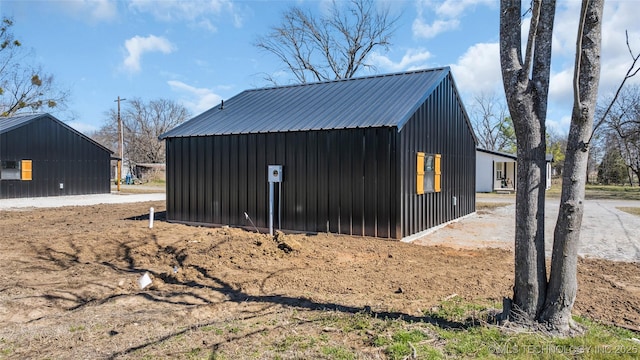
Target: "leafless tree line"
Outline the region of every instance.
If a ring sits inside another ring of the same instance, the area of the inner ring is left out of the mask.
[[[159,135],[186,121],[190,116],[189,112],[182,104],[166,99],[158,99],[145,102],[138,98],[133,98],[122,103],[121,116],[123,127],[124,158],[130,166],[146,163],[165,163],[165,151],[164,142],[158,140]],[[103,127],[94,134],[93,138],[112,150],[118,148],[118,115],[116,109],[112,109],[107,112],[107,119]]]

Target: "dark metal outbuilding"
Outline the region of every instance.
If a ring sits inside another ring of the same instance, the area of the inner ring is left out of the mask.
[[[7,117],[0,117],[0,199],[13,198],[110,193],[110,159],[113,152],[49,114],[30,114]]]
[[[279,205],[281,216],[275,223],[285,230],[307,232],[327,232],[401,239],[424,231],[475,211],[475,155],[476,139],[448,67],[327,82],[247,90],[162,135],[166,141],[167,161],[167,220],[189,224],[251,226],[245,212],[258,228],[268,228],[268,202],[267,165],[283,165],[283,174]]]

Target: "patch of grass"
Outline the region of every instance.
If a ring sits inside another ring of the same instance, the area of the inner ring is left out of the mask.
[[[386,347],[385,352],[391,359],[403,359],[413,354],[414,350],[417,354],[417,349],[415,344],[416,344],[430,337],[420,330],[415,329],[410,331],[403,330],[393,334],[391,338],[392,342],[389,346]]]
[[[2,357],[10,355],[12,352],[13,354],[13,345],[7,342],[4,338],[0,338],[0,357]]]
[[[144,184],[148,186],[153,186],[162,187],[166,185],[166,180],[162,179],[154,179]]]
[[[476,205],[476,210],[479,211],[489,211],[494,210],[498,208],[514,204],[510,202],[477,202]]]
[[[471,358],[494,359],[565,359],[569,358],[590,359],[634,359],[640,357],[640,344],[630,339],[638,336],[628,330],[604,325],[576,316],[575,321],[586,329],[583,334],[572,338],[556,338],[533,332],[521,331],[488,323],[489,313],[500,305],[491,300],[471,302],[456,296],[441,302],[425,312],[425,318],[436,321],[409,321],[399,318],[383,318],[368,310],[353,314],[336,311],[308,313],[312,317],[307,324],[315,324],[317,328],[287,332],[280,336],[264,337],[259,348],[259,353],[244,353],[243,358],[260,358],[265,349],[270,349],[270,358],[278,359],[301,358],[358,359],[376,353],[386,359],[400,359],[415,358],[420,359]],[[226,359],[238,357],[237,348],[233,348],[226,352],[223,348],[208,354],[206,349],[195,348],[188,351],[184,358]],[[218,331],[213,325],[205,331]]]
[[[585,199],[604,199],[627,200],[640,200],[640,187],[623,186],[615,185],[599,185],[587,184],[585,187]],[[551,189],[546,191],[546,197],[560,197],[561,193],[561,181],[553,182]]]
[[[584,335],[572,338],[542,338],[539,336],[526,335],[517,336],[510,342],[514,346],[501,349],[509,351],[506,354],[513,354],[531,356],[531,354],[546,358],[565,358],[578,357],[592,359],[637,359],[640,354],[640,347],[627,339],[616,336],[614,331],[601,325],[592,324]]]
[[[335,313],[321,319],[319,320],[323,326],[335,328],[345,333],[356,332],[361,332],[364,330],[371,329],[373,325],[372,324],[373,318],[367,312],[359,312],[349,316],[345,316],[339,313]]]
[[[371,329],[372,325],[371,320],[372,320],[370,315],[366,313],[360,312],[349,318],[349,320],[344,324],[343,331],[348,332],[355,331]]]
[[[435,331],[444,343],[443,352],[447,356],[470,358],[551,359],[581,358],[588,359],[634,359],[640,357],[640,344],[630,340],[633,336],[632,332],[622,329],[598,324],[582,318],[574,319],[586,328],[585,333],[579,336],[568,338],[550,337],[535,333],[524,332],[515,334],[507,332],[496,326],[476,326],[465,330],[436,328]]]
[[[237,334],[241,331],[240,327],[236,326],[227,326],[227,331],[232,334]]]
[[[290,335],[281,340],[274,343],[274,350],[278,352],[285,352],[289,350],[301,350],[312,349],[316,346],[317,341],[315,337],[304,336],[300,335]]]
[[[454,322],[461,322],[472,325],[465,329],[457,329],[441,327],[430,325],[442,345],[439,349],[447,357],[472,358],[561,359],[578,357],[588,359],[607,359],[613,357],[623,359],[632,359],[640,357],[640,344],[631,340],[635,335],[630,331],[620,328],[602,325],[580,317],[574,317],[575,321],[586,329],[582,335],[569,338],[548,337],[538,333],[523,332],[515,334],[497,326],[489,325],[480,320],[480,326],[474,321],[468,321],[478,317],[486,320],[487,309],[493,306],[489,304],[467,302],[458,297],[442,302],[438,307],[428,312],[431,316]]]
[[[199,359],[203,357],[201,355],[202,349],[198,347],[197,348],[193,348],[188,351],[186,355],[186,358],[189,359]]]
[[[428,335],[427,331],[431,332],[426,324],[425,327],[420,329],[417,328],[409,329],[402,328],[390,334],[380,334],[376,335],[372,342],[373,345],[382,349],[389,359],[402,359],[411,358],[415,355],[418,359],[426,358],[430,359],[442,357],[442,352],[428,345],[436,340]]]
[[[212,332],[216,335],[222,335],[224,334],[224,330],[221,328],[215,326],[209,325],[208,325],[200,328],[201,331],[206,332]]]
[[[321,353],[326,356],[332,359],[341,360],[355,360],[357,356],[350,351],[350,350],[340,346],[323,346],[321,349]]]
[[[69,330],[70,332],[74,332],[81,331],[85,330],[85,326],[81,325],[76,325],[78,326],[71,326]]]
[[[640,207],[616,207],[617,209],[628,213],[633,215],[640,216]]]
[[[433,308],[426,312],[425,315],[453,322],[463,322],[470,318],[477,318],[480,314],[484,312],[495,304],[481,304],[468,302],[458,296],[455,296],[450,299],[442,301],[439,306]],[[485,319],[486,315],[484,315]]]
[[[586,190],[585,197],[587,199],[605,199],[628,200],[640,200],[640,187],[623,186],[609,185],[586,185],[585,190]]]
[[[208,360],[225,360],[229,359],[223,354],[220,354],[216,352],[212,352],[208,358]]]
[[[445,355],[450,356],[466,358],[474,357],[477,358],[486,358],[491,356],[494,348],[490,344],[501,344],[503,340],[500,330],[496,327],[476,326],[478,327],[472,327],[466,330],[454,329],[436,329],[437,334],[444,342],[443,351]]]

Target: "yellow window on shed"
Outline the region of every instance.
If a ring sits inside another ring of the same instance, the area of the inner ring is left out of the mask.
[[[441,192],[441,154],[435,154],[435,159],[434,170],[435,174],[434,179],[434,191],[437,192]]]
[[[417,194],[424,194],[424,181],[425,169],[424,165],[425,159],[425,153],[421,152],[417,152],[416,176],[417,174],[416,181],[416,190]]]
[[[21,165],[21,180],[26,181],[31,181],[32,179],[32,160],[22,160]]]

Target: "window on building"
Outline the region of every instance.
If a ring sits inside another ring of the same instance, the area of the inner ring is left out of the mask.
[[[496,164],[495,162],[496,170],[496,180],[502,180],[504,177],[504,166],[505,164],[501,162],[497,162]]]
[[[21,180],[20,161],[6,160],[2,160],[1,162],[0,175],[0,179],[5,180]]]
[[[426,192],[441,192],[441,154],[426,154],[418,151],[417,156],[417,194],[423,194]]]

